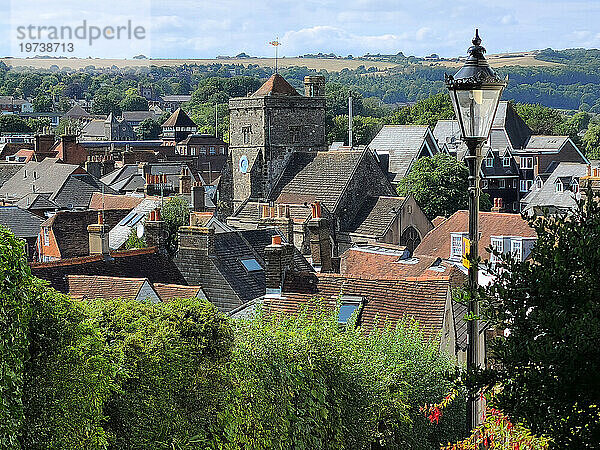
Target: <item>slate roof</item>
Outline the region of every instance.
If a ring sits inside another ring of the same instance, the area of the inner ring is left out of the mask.
[[[433,130],[433,135],[439,145],[441,146],[444,144],[457,144],[461,142],[461,136],[459,124],[457,120],[438,120]]]
[[[66,275],[69,293],[73,298],[86,299],[115,299],[119,298],[127,300],[131,300],[136,298],[147,279],[143,278],[132,278],[96,275]]]
[[[560,210],[571,210],[576,208],[576,194],[568,188],[573,178],[579,179],[587,174],[587,164],[568,162],[560,162],[556,168],[547,178],[541,188],[537,189],[535,185],[526,197],[520,201],[525,205],[525,210],[528,211],[535,209],[556,208]],[[563,192],[557,192],[555,184],[558,178],[565,184]]]
[[[492,125],[492,129],[503,129],[506,131],[507,139],[512,149],[520,149],[524,147],[527,140],[532,133],[531,129],[527,126],[525,122],[517,113],[510,103],[506,101],[499,102],[497,111]]]
[[[136,207],[143,201],[144,197],[140,196],[108,194],[103,194],[100,192],[94,192],[90,200],[89,209],[97,210],[108,209],[121,209],[130,210]]]
[[[39,234],[42,221],[44,220],[32,213],[14,206],[0,206],[0,225],[1,225],[9,229],[19,238],[35,238]]]
[[[59,211],[42,223],[42,226],[51,228],[57,243],[61,258],[70,258],[89,255],[89,235],[87,226],[98,222],[98,211],[86,210],[84,211]],[[104,222],[108,227],[112,227],[122,219],[125,215],[127,211],[117,210],[106,210],[104,213]]]
[[[4,162],[0,162],[0,188],[11,178],[17,173],[24,167],[23,163]]]
[[[546,152],[556,152],[566,143],[569,138],[568,136],[554,136],[534,135],[529,138],[525,147],[525,151]]]
[[[488,167],[485,162],[485,158],[481,166],[481,170],[483,174],[484,178],[489,177],[517,177],[519,174],[519,169],[513,157],[505,151],[501,151],[489,149],[484,158],[493,154],[493,163],[492,167]],[[506,168],[503,163],[503,154],[510,158],[510,163]]]
[[[177,145],[209,145],[213,144],[215,145],[227,147],[228,144],[213,135],[203,134],[189,134],[184,140],[177,143]]]
[[[122,214],[121,218],[130,217],[126,224],[124,220],[112,224],[109,233],[109,248],[115,250],[120,248],[127,240],[131,233],[132,227],[137,227],[140,223],[144,224],[150,212],[160,206],[161,202],[160,198],[146,197],[134,208],[128,213],[121,209]]]
[[[281,297],[266,297],[263,303],[263,310],[268,314],[295,314],[311,300],[322,299],[323,306],[334,309],[339,295],[345,295],[362,297],[366,302],[359,317],[359,325],[369,330],[389,324],[393,325],[403,318],[413,317],[432,336],[442,329],[447,300],[450,294],[450,280],[385,280],[352,278],[336,274],[313,273],[309,274],[304,273],[288,279],[284,285]]]
[[[430,131],[429,126],[413,125],[385,125],[374,138],[368,146],[368,148],[380,154],[389,154],[389,161],[388,172],[393,175],[392,181],[398,182],[407,175],[413,163],[418,157],[424,145],[426,136]]]
[[[193,127],[197,128],[197,126],[193,120],[180,108],[177,108],[171,115],[162,125],[162,127]]]
[[[156,247],[139,249],[116,252],[111,252],[109,259],[102,255],[97,255],[66,259],[43,263],[31,263],[32,275],[50,281],[50,286],[63,293],[68,293],[68,285],[66,275],[77,274],[113,276],[137,278],[146,278],[152,283],[158,282],[176,284],[186,284],[185,280],[174,263],[169,257],[158,252]]]
[[[292,154],[289,162],[272,194],[272,198],[279,203],[287,203],[300,204],[305,202],[311,203],[317,200],[322,202],[330,211],[334,211],[348,183],[351,179],[364,154],[364,151],[335,151],[312,153],[296,152]]]
[[[110,136],[106,136],[105,131],[105,120],[99,119],[94,119],[87,123],[81,130],[81,134],[82,138],[96,138],[100,137],[103,138],[110,139]]]
[[[281,76],[277,73],[275,73],[255,92],[251,95],[255,97],[276,95],[297,96],[301,95]]]
[[[346,231],[362,235],[380,237],[384,235],[398,215],[405,200],[405,197],[394,197],[380,196],[374,198],[372,197],[366,200],[353,221],[344,231]]]
[[[150,118],[156,120],[161,116],[153,111],[122,111],[122,119],[127,122],[141,122],[146,119]]]
[[[489,259],[490,255],[486,249],[491,246],[491,236],[510,236],[536,238],[536,233],[519,214],[515,214],[491,212],[480,212],[479,219],[479,228],[481,235],[479,243],[479,256],[483,259]],[[468,210],[459,210],[425,235],[414,251],[414,255],[422,255],[445,259],[450,259],[451,233],[466,233],[468,229]]]
[[[80,105],[76,104],[68,110],[64,115],[64,117],[77,119],[78,118],[84,118],[93,116],[83,109]]]
[[[57,158],[47,158],[40,162],[31,161],[26,164],[0,188],[0,196],[18,200],[33,192],[48,194],[48,198],[61,207],[68,208],[87,207],[93,192],[98,192],[103,189],[108,193],[116,193],[108,187],[103,185],[98,179],[84,171],[80,166],[60,163]]]
[[[199,298],[206,299],[206,297],[200,286],[189,286],[173,284],[158,283],[154,283],[153,288],[163,302],[167,302],[177,298],[184,299]]]
[[[145,180],[139,169],[138,164],[126,164],[104,176],[100,180],[107,185],[118,192],[133,192],[145,185]],[[182,167],[189,167],[186,162],[163,162],[159,163],[148,163],[148,173],[155,175],[162,174],[167,174],[167,181],[173,185],[177,190],[179,185],[179,177]],[[190,170],[193,180],[203,182],[203,180],[197,172]]]
[[[269,227],[256,230],[240,230],[239,232],[242,236],[250,245],[257,254],[264,260],[264,253],[265,247],[271,244],[273,235],[282,235],[275,227]],[[294,258],[295,270],[302,271],[308,271],[312,272],[314,269],[297,248],[294,248]],[[282,241],[286,241],[285,237],[282,236]]]
[[[25,196],[15,203],[15,205],[23,209],[31,210],[46,211],[50,211],[57,210],[61,207],[49,199],[49,194],[34,193],[30,193]]]
[[[93,194],[103,191],[106,193],[116,194],[116,191],[106,186],[98,179],[90,174],[86,173],[84,174],[73,174],[67,178],[65,182],[59,190],[51,197],[53,202],[63,208],[87,208]]]

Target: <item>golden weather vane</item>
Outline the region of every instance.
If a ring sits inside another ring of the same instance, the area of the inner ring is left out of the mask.
[[[281,44],[278,37],[274,40],[269,42],[269,44],[275,47],[275,73],[279,72],[278,71],[278,48]]]

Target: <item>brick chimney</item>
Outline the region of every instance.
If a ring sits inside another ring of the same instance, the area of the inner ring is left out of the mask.
[[[156,210],[151,211],[149,219],[145,221],[144,230],[145,242],[150,247],[157,247],[160,252],[165,253],[166,251],[167,232],[165,224],[161,217],[161,212],[159,208],[154,209]]]
[[[293,244],[294,238],[293,219],[291,218],[290,205],[278,204],[271,206],[264,204],[259,206],[260,222],[260,227],[270,227],[272,226],[277,227],[287,241],[288,242]]]
[[[55,142],[55,136],[52,134],[36,134],[34,140],[34,152],[37,154],[47,154]]]
[[[205,191],[204,186],[202,186],[200,182],[194,182],[191,188],[191,193],[192,207],[193,211],[201,212],[205,210]]]
[[[97,178],[101,178],[103,176],[102,169],[102,164],[100,160],[99,156],[88,156],[84,167],[87,172]]]
[[[183,166],[180,173],[179,178],[179,194],[189,194],[191,191],[191,177],[189,169],[187,166]]]
[[[312,204],[312,218],[309,220],[308,225],[310,240],[310,247],[312,259],[312,263],[314,267],[322,272],[331,272],[333,268],[332,265],[332,251],[330,237],[329,221],[322,216],[321,203],[318,201]]]
[[[294,270],[294,248],[293,244],[286,243],[282,243],[282,237],[279,235],[273,235],[271,244],[265,247],[265,251],[264,255],[265,263],[266,294],[269,295],[280,294],[282,290],[286,274],[290,271]]]
[[[95,224],[88,225],[89,243],[89,251],[90,255],[98,254],[109,255],[110,251],[109,246],[109,240],[108,227],[104,224],[103,217],[103,211],[98,211],[98,222]]]

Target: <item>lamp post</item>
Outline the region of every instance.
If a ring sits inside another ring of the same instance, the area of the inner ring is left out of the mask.
[[[481,41],[477,29],[471,46],[468,50],[468,59],[462,68],[453,76],[445,74],[445,84],[449,91],[456,116],[458,120],[462,138],[468,149],[466,159],[469,171],[469,229],[468,233],[469,243],[468,287],[471,295],[468,307],[470,319],[468,323],[467,368],[472,369],[479,367],[478,315],[479,311],[477,299],[478,281],[478,248],[479,232],[478,228],[480,183],[480,170],[482,159],[481,149],[488,137],[502,93],[507,83],[507,79],[501,79],[489,66],[484,56],[485,48],[481,46]],[[469,431],[478,425],[477,408],[477,397],[468,398],[467,410]]]

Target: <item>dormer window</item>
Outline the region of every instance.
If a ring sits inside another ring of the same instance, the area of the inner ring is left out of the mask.
[[[541,178],[538,178],[536,181],[536,189],[540,190],[543,186],[543,182]]]
[[[466,235],[466,233],[451,233],[451,247],[450,252],[451,250],[450,257],[452,259],[461,259],[463,254],[463,239]]]
[[[494,162],[493,153],[490,151],[484,161],[485,163],[485,167],[493,167]]]
[[[562,182],[560,180],[556,180],[555,184],[555,188],[556,192],[563,192],[564,188]]]
[[[571,191],[574,193],[579,193],[579,184],[577,179],[574,179],[571,184]]]
[[[510,157],[503,157],[502,160],[503,167],[510,167]]]

